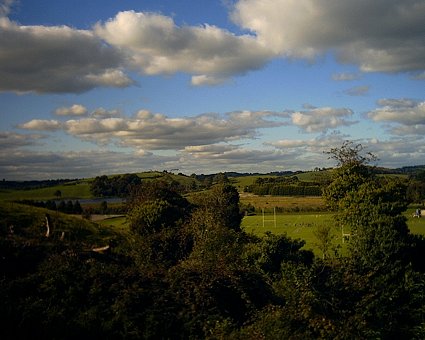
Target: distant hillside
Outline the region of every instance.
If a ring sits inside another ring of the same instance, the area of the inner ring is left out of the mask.
[[[415,166],[408,166],[397,169],[398,170],[402,173],[409,174],[417,173],[417,172],[421,171],[425,171],[425,165],[417,165]]]

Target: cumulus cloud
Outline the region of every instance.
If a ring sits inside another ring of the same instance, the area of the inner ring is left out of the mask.
[[[405,71],[410,72],[417,72],[425,70],[425,29],[423,23],[425,19],[425,2],[421,0],[400,1],[396,0],[378,0],[374,1],[362,0],[357,1],[347,0],[316,1],[312,0],[266,0],[262,1],[250,0],[238,0],[235,5],[232,15],[233,20],[242,27],[249,30],[257,35],[259,42],[273,49],[275,53],[294,58],[307,58],[311,59],[330,50],[335,51],[340,61],[359,65],[362,71],[368,72],[372,71],[393,72]]]
[[[19,125],[18,127],[22,129],[30,130],[47,131],[52,131],[61,129],[63,127],[62,123],[56,120],[50,120],[34,119],[32,120],[27,122]]]
[[[100,144],[106,144],[114,142],[121,146],[147,150],[179,150],[189,146],[214,144],[220,142],[238,140],[246,138],[255,138],[258,134],[258,129],[276,127],[285,124],[289,116],[287,113],[264,111],[235,111],[222,116],[217,114],[205,114],[193,117],[171,118],[161,114],[154,114],[145,110],[141,110],[133,117],[120,117],[93,115],[79,119],[73,119],[62,122],[54,120],[31,120],[18,127],[29,130],[41,130],[50,131],[62,129],[74,137]]]
[[[236,35],[218,27],[206,24],[202,26],[177,26],[172,18],[158,14],[128,11],[118,13],[115,17],[104,23],[98,23],[94,29],[95,33],[111,45],[115,46],[126,52],[133,66],[148,75],[163,74],[171,74],[182,71],[193,74],[192,85],[217,84],[234,75],[241,74],[260,68],[272,57],[271,51],[258,42],[255,36],[249,35]]]
[[[76,104],[75,104],[70,107],[61,107],[55,110],[55,114],[59,116],[82,116],[87,114],[87,108],[82,105]]]
[[[380,107],[367,113],[367,116],[371,119],[377,122],[382,122],[395,123],[400,125],[393,129],[394,133],[398,134],[423,135],[425,131],[425,102],[408,99],[382,99],[377,103]]]
[[[220,77],[208,75],[200,75],[196,76],[192,76],[191,80],[191,84],[195,86],[199,86],[208,85],[210,86],[215,85],[219,85],[224,83],[228,81],[228,78],[224,77]]]
[[[306,111],[302,111],[294,112],[291,115],[292,123],[297,126],[301,129],[308,133],[317,132],[325,132],[330,129],[334,129],[341,126],[347,126],[355,124],[357,122],[348,120],[345,118],[352,116],[353,114],[352,110],[344,108],[339,108],[323,107],[321,108],[313,108]]]
[[[122,54],[116,49],[105,44],[89,30],[78,30],[65,26],[21,26],[4,17],[0,19],[0,91],[49,93],[82,92],[100,86],[124,87],[134,83],[122,70],[124,59]]]
[[[367,113],[367,116],[371,119],[377,122],[385,122],[391,125],[391,134],[402,136],[421,136],[425,135],[425,102],[418,101],[411,99],[382,99],[377,102],[380,107]]]
[[[396,0],[357,1],[345,0],[320,1],[306,0],[240,0],[235,3],[231,15],[235,23],[250,34],[236,34],[216,26],[206,24],[198,26],[177,25],[172,18],[160,14],[129,11],[120,12],[114,17],[104,22],[98,22],[91,30],[80,30],[65,26],[22,26],[7,19],[13,0],[2,0],[0,7],[0,91],[51,93],[79,93],[98,87],[126,87],[135,83],[125,72],[134,69],[146,75],[171,74],[183,72],[193,75],[190,83],[194,86],[222,84],[234,76],[260,69],[275,57],[304,58],[312,59],[329,51],[335,52],[341,62],[359,65],[362,71],[410,72],[418,79],[423,79],[425,66],[425,3],[421,0],[400,1]],[[358,75],[347,73],[333,75],[334,80],[353,80]]]

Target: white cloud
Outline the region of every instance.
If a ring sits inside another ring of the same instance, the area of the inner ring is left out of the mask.
[[[19,125],[18,127],[24,129],[29,130],[50,131],[58,130],[62,128],[64,126],[59,121],[55,120],[50,120],[34,119],[32,120],[27,122]]]
[[[89,30],[78,30],[65,26],[21,26],[5,18],[0,18],[0,91],[29,92],[46,93],[83,92],[99,86],[126,87],[133,83],[122,70],[124,60],[122,54],[117,50],[105,44]]]
[[[402,125],[404,125],[393,130],[399,134],[403,133],[414,134],[422,134],[425,128],[425,102],[416,101],[411,99],[383,99],[377,102],[381,107],[367,113],[369,118],[377,122],[383,122],[396,123]]]
[[[340,126],[347,126],[357,123],[344,118],[354,115],[351,109],[341,108],[321,107],[323,108],[314,108],[307,111],[303,111],[293,112],[291,115],[292,123],[297,126],[301,129],[309,133],[314,132],[325,132],[330,129],[334,129]]]
[[[82,116],[87,114],[87,108],[82,105],[79,104],[75,104],[70,107],[61,107],[55,110],[55,114],[59,116]]]
[[[235,23],[248,30],[249,34],[236,34],[216,26],[205,24],[201,26],[177,25],[172,18],[160,14],[129,11],[122,12],[105,22],[99,22],[90,30],[80,30],[65,26],[22,26],[6,18],[14,1],[4,0],[0,5],[0,91],[51,93],[80,93],[98,87],[126,87],[135,83],[125,72],[131,69],[149,75],[184,73],[192,75],[191,83],[195,86],[222,84],[234,76],[260,69],[275,57],[304,58],[313,59],[330,51],[335,52],[341,62],[359,65],[362,71],[409,72],[418,79],[423,79],[425,66],[425,37],[423,25],[425,18],[425,3],[421,0],[400,1],[396,0],[333,0],[329,1],[298,0],[240,0],[235,3],[231,16]],[[351,73],[342,73],[333,75],[334,80],[353,80],[359,75]]]
[[[133,84],[134,82],[128,78],[128,76],[120,69],[114,69],[110,68],[100,72],[96,74],[91,73],[84,76],[88,83],[96,84],[99,86],[112,87],[116,87],[121,88],[129,86]]]
[[[31,130],[53,130],[62,129],[72,136],[85,140],[101,144],[116,143],[121,146],[147,150],[179,150],[189,146],[214,144],[220,142],[254,138],[259,134],[258,129],[275,127],[284,125],[289,117],[287,113],[264,111],[237,111],[228,113],[223,116],[216,114],[206,114],[193,117],[171,118],[161,114],[154,114],[145,110],[140,110],[133,118],[96,115],[89,117],[68,120],[62,123],[55,120],[33,120],[20,125],[21,128]]]
[[[396,0],[360,0],[356,1],[348,0],[294,0],[238,0],[235,5],[232,15],[233,20],[238,24],[256,34],[260,43],[270,47],[277,53],[287,57],[312,59],[330,50],[335,51],[340,61],[347,63],[358,64],[363,71],[400,72],[398,71],[419,72],[425,70],[425,36],[424,32],[425,10],[425,2],[421,0],[400,1]]]
[[[200,75],[198,76],[192,76],[191,80],[191,84],[195,86],[212,85],[219,85],[224,83],[228,81],[228,78],[224,77],[220,77],[205,75]]]
[[[126,52],[132,65],[144,73],[149,75],[162,74],[171,74],[182,71],[193,74],[192,85],[219,84],[234,75],[242,74],[262,67],[272,56],[271,51],[259,43],[254,35],[236,35],[230,32],[211,25],[177,27],[172,18],[157,14],[128,11],[118,13],[113,19],[103,23],[98,23],[94,29],[95,33],[110,44],[117,47]]]

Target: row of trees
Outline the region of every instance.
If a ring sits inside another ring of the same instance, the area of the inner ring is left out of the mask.
[[[98,176],[91,182],[90,186],[90,190],[92,194],[96,197],[125,197],[129,195],[133,187],[141,183],[141,179],[135,174],[123,174],[125,175],[120,175],[108,177],[107,175]]]
[[[253,184],[246,186],[244,189],[245,192],[249,192],[258,195],[290,196],[321,196],[322,193],[322,189],[319,183],[311,182],[307,182],[299,181],[298,176],[282,176],[278,177],[265,177],[267,178],[260,177],[255,180]]]
[[[322,190],[320,186],[314,185],[293,185],[271,184],[267,184],[265,185],[251,185],[245,188],[244,192],[249,192],[258,195],[288,196],[321,196]]]
[[[9,235],[1,239],[0,255],[5,266],[1,267],[0,293],[3,298],[0,308],[1,320],[0,335],[4,338],[75,338],[80,337],[140,339],[177,338],[275,339],[300,338],[346,339],[359,338],[402,339],[425,338],[425,268],[421,261],[425,253],[424,239],[410,234],[401,213],[406,207],[405,187],[398,180],[376,177],[367,165],[370,158],[361,147],[346,142],[341,148],[331,150],[330,155],[339,162],[331,183],[324,192],[325,201],[336,213],[336,222],[351,230],[353,236],[346,256],[341,256],[327,239],[326,229],[319,237],[324,255],[321,259],[302,249],[304,241],[267,233],[263,238],[245,233],[240,226],[239,197],[235,188],[225,183],[214,186],[210,190],[191,197],[190,201],[165,183],[154,181],[137,186],[129,202],[129,233],[116,238],[109,253],[101,254],[82,250],[77,239],[75,243],[48,245],[41,240],[20,244],[21,235]]]
[[[73,201],[72,199],[67,201],[63,200],[58,201],[52,200],[43,201],[25,200],[20,200],[15,203],[19,203],[32,206],[44,208],[54,211],[57,211],[69,214],[83,214],[83,208],[78,200]]]

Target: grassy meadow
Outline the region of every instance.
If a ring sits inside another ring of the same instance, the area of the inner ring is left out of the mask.
[[[340,227],[335,224],[332,213],[320,212],[316,213],[312,212],[276,214],[276,225],[275,225],[273,209],[265,210],[264,219],[262,214],[258,214],[253,216],[245,216],[242,221],[242,226],[245,231],[258,235],[262,235],[268,231],[277,234],[286,233],[290,238],[301,239],[306,242],[304,249],[312,250],[316,255],[321,256],[320,252],[317,247],[317,240],[315,233],[320,226],[330,226],[334,236],[334,243],[336,246],[340,245],[343,254],[347,244],[342,241],[342,231]],[[413,209],[409,209],[405,214],[410,231],[415,234],[425,235],[425,217],[419,218],[412,218]],[[346,229],[344,233],[348,232]]]
[[[72,182],[60,185],[35,189],[25,190],[0,190],[0,201],[6,201],[25,200],[23,199],[32,200],[37,200],[62,199],[76,199],[91,198],[93,197],[90,191],[90,185],[88,180],[83,180],[76,182]],[[55,193],[58,189],[61,193],[60,197],[55,196]]]

